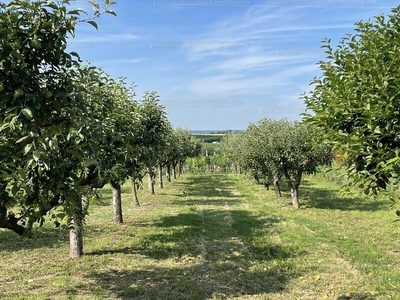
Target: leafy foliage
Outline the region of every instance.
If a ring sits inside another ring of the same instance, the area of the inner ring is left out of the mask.
[[[320,78],[316,78],[310,83],[315,87],[312,92],[303,96],[306,106],[311,112],[305,116],[306,121],[322,129],[325,133],[325,139],[336,149],[344,154],[344,166],[350,179],[349,184],[358,186],[367,194],[371,193],[376,194],[381,190],[386,188],[391,178],[397,178],[400,171],[400,139],[399,135],[400,99],[399,89],[400,77],[399,35],[400,31],[400,7],[396,7],[388,17],[381,15],[375,17],[373,21],[361,21],[356,24],[355,34],[349,34],[342,39],[337,49],[333,49],[329,39],[325,39],[322,46],[326,51],[326,61],[318,62],[323,74]]]
[[[329,164],[332,158],[331,152],[329,148],[323,145],[316,144],[316,138],[319,134],[316,128],[300,122],[291,122],[285,119],[277,120],[262,119],[258,123],[250,124],[245,132],[237,134],[228,135],[223,139],[222,148],[228,159],[241,166],[244,170],[248,170],[257,181],[263,181],[266,186],[268,186],[268,181],[274,177],[275,185],[283,175],[292,191],[292,196],[295,207],[299,207],[297,193],[303,174],[310,174],[316,172],[318,165]]]
[[[88,175],[81,171],[84,166],[83,158],[90,158],[92,152],[89,143],[90,134],[84,126],[89,118],[86,103],[86,89],[81,83],[84,71],[80,69],[79,54],[66,52],[68,34],[73,36],[81,11],[67,12],[68,1],[63,1],[59,4],[49,1],[30,1],[16,0],[5,4],[0,4],[0,100],[0,156],[1,164],[0,187],[0,226],[14,230],[20,234],[29,234],[29,229],[34,221],[43,224],[43,217],[51,208],[62,204],[68,214],[73,214],[76,209],[76,200],[83,191],[84,184],[79,180]]]

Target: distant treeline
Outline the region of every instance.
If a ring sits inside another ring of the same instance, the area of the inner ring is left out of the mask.
[[[220,142],[220,141],[224,135],[225,134],[193,134],[194,137],[198,139],[204,141],[202,142],[207,143]]]
[[[191,133],[194,135],[199,135],[216,134],[223,134],[230,133],[235,133],[240,132],[245,130],[191,130]]]

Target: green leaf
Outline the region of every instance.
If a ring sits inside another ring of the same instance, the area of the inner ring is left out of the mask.
[[[58,9],[58,6],[54,3],[52,1],[48,1],[43,5],[49,7],[55,10]]]
[[[21,111],[29,120],[33,119],[33,114],[31,110],[29,109],[31,108],[25,108]]]
[[[98,165],[98,161],[94,159],[86,159],[84,162],[84,167],[87,167],[91,165]]]
[[[35,150],[34,152],[33,150],[33,157],[35,161],[38,161],[39,160],[41,155],[39,151]]]
[[[17,144],[18,144],[30,137],[29,135],[22,137],[15,142]]]
[[[25,156],[28,152],[29,153],[33,146],[33,144],[27,144],[24,148],[24,154]]]
[[[63,219],[67,216],[66,215],[65,213],[58,213],[57,216],[57,218],[62,219]]]
[[[13,184],[12,190],[13,191],[11,191],[13,196],[16,196],[17,192],[18,194],[19,188],[17,184],[15,184],[14,186]]]
[[[70,52],[70,55],[77,57],[79,60],[80,57],[78,53],[76,52]]]
[[[11,52],[12,56],[13,56],[17,59],[19,60],[23,60],[23,56],[17,51],[16,50],[12,50]]]
[[[107,10],[106,13],[113,15],[117,17],[117,13],[116,15],[115,11],[111,10]]]
[[[79,8],[72,10],[67,13],[70,15],[80,15],[80,13],[85,13],[83,14],[88,15],[85,10],[82,9],[82,8]]]
[[[92,25],[92,26],[96,28],[96,30],[98,30],[98,26],[96,22],[94,21],[90,21],[92,20],[86,22]]]

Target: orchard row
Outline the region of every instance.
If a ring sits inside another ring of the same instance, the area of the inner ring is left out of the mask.
[[[115,14],[109,7],[114,2],[106,1],[104,10],[100,10],[99,4],[93,2],[94,16],[84,20],[79,18],[86,13],[80,10],[68,10],[69,2],[65,0],[58,4],[47,1],[28,1],[17,0],[0,4],[0,97],[0,228],[7,228],[21,235],[30,236],[34,222],[42,225],[45,219],[50,219],[58,226],[64,224],[70,227],[70,255],[77,258],[83,253],[82,228],[88,202],[93,191],[109,183],[114,191],[114,210],[116,222],[122,222],[121,186],[129,177],[135,187],[147,173],[152,184],[155,174],[155,166],[159,169],[166,167],[168,174],[182,164],[186,157],[196,155],[199,150],[199,146],[188,130],[172,128],[155,92],[146,92],[140,101],[135,100],[134,86],[127,84],[124,78],[114,79],[102,69],[82,62],[76,52],[66,52],[68,36],[73,36],[77,23],[84,21],[96,27],[95,19],[104,13]]]

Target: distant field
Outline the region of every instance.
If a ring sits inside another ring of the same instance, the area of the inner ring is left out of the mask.
[[[194,134],[193,136],[198,139],[204,141],[202,142],[207,143],[220,142],[222,138],[225,134]]]
[[[399,223],[394,223],[395,213],[389,209],[390,202],[384,199],[376,201],[359,197],[340,197],[336,184],[309,176],[300,188],[302,209],[292,210],[288,191],[283,192],[284,199],[276,200],[273,192],[235,175],[217,174],[186,174],[151,196],[144,190],[138,191],[142,207],[133,207],[128,184],[123,189],[124,225],[113,225],[111,190],[106,188],[100,201],[91,205],[84,236],[84,257],[79,260],[68,259],[68,234],[65,230],[55,229],[48,225],[38,229],[34,240],[25,240],[6,230],[0,230],[0,299],[161,299],[165,300],[186,299],[190,300],[217,299],[270,299],[279,300],[312,299],[345,300],[400,299],[400,268]]]
[[[202,143],[202,155],[205,155],[206,151],[209,154],[215,153],[219,153],[220,152],[220,148],[219,143],[220,143],[222,138],[225,134],[193,134],[195,138],[199,139]]]

